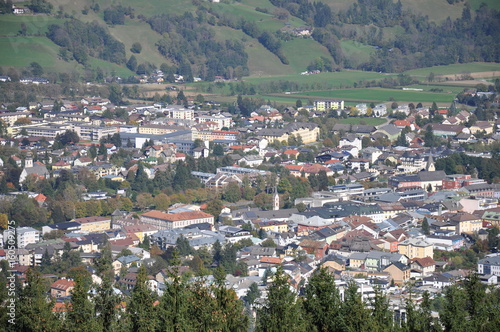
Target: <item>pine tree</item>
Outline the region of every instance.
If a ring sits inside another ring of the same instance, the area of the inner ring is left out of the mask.
[[[189,314],[189,310],[191,303],[189,302],[190,290],[179,274],[178,267],[172,266],[168,273],[170,278],[172,279],[172,282],[166,284],[166,288],[163,295],[160,300],[160,304],[158,308],[158,322],[160,330],[167,331],[189,332],[194,330]]]
[[[67,313],[65,321],[65,331],[79,331],[84,332],[97,330],[97,325],[95,320],[93,303],[89,299],[89,289],[85,284],[82,275],[78,274],[75,280],[75,286],[71,293],[71,303],[67,303]]]
[[[290,288],[288,275],[284,272],[282,267],[279,267],[274,277],[274,281],[273,285],[269,287],[267,300],[263,307],[258,310],[256,331],[276,332],[280,331],[307,331],[306,325],[305,314],[301,305],[301,302],[297,302],[297,298],[295,293]]]
[[[354,282],[351,282],[345,291],[343,307],[343,316],[347,326],[347,331],[371,331],[370,327],[372,326],[371,318],[369,310],[366,307],[363,301],[362,297],[360,293],[358,293],[358,288]]]
[[[328,273],[326,269],[322,268],[313,276],[312,276],[305,290],[305,296],[304,307],[306,311],[311,319],[311,323],[316,327],[318,331],[331,332],[345,330],[345,324],[343,320],[341,309],[342,305],[339,292],[335,285],[335,279],[332,274]]]
[[[102,280],[101,284],[97,287],[97,293],[94,300],[95,304],[95,311],[97,315],[97,319],[98,325],[102,330],[106,332],[114,330],[114,325],[117,320],[116,310],[116,306],[119,302],[119,298],[114,293],[113,286],[112,288],[113,282],[114,272],[112,264],[112,253],[108,242],[101,251],[100,257],[97,258],[95,262],[96,271]]]
[[[130,330],[136,332],[142,332],[155,331],[157,325],[157,321],[153,304],[155,299],[152,292],[148,287],[147,282],[147,276],[145,267],[141,265],[136,280],[136,284],[133,290],[130,302],[127,307],[127,314],[130,321]]]
[[[34,332],[57,331],[61,330],[60,322],[52,312],[55,302],[53,299],[48,299],[45,287],[39,273],[31,269],[29,269],[27,273],[27,285],[23,288],[19,290],[19,299],[16,310],[16,329],[19,331],[32,331]]]
[[[423,219],[422,226],[422,230],[425,235],[429,235],[430,233],[430,226],[427,218],[426,217]]]
[[[245,314],[244,309],[243,302],[239,300],[233,289],[227,289],[225,285],[226,275],[222,266],[218,266],[214,274],[216,281],[213,291],[216,300],[217,310],[219,317],[217,320],[220,325],[220,330],[230,332],[247,331],[249,323],[248,316]]]

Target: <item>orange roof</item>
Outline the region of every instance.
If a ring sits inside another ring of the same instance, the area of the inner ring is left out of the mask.
[[[54,288],[59,290],[63,290],[65,291],[69,289],[69,288],[73,288],[75,286],[75,282],[73,280],[67,279],[60,279],[56,281],[51,285],[51,288]]]
[[[328,168],[324,166],[317,164],[312,164],[314,165],[304,167],[304,172],[307,173],[318,173],[322,170],[328,173],[329,172],[331,172],[332,171]]]
[[[275,257],[265,256],[260,259],[261,264],[262,263],[279,264],[283,263],[279,257]]]
[[[283,154],[292,155],[298,155],[299,153],[299,151],[291,149],[287,149],[289,150],[285,150],[283,153]]]
[[[324,164],[327,164],[340,163],[341,161],[337,159],[332,159],[330,160],[325,162]]]
[[[213,215],[200,211],[189,211],[170,214],[166,213],[156,210],[151,210],[141,215],[144,217],[148,217],[156,219],[160,219],[173,222],[178,221],[197,219],[204,218],[213,218]]]
[[[71,303],[60,302],[56,302],[55,304],[54,302],[54,307],[52,308],[52,312],[66,312],[71,305]]]
[[[47,198],[46,196],[41,193],[34,197],[35,200],[39,202],[44,202]]]
[[[177,158],[181,157],[185,157],[187,156],[183,153],[178,152],[176,153],[175,154],[176,159]]]
[[[53,166],[69,166],[70,164],[62,160],[59,160],[59,161],[53,164]]]
[[[303,167],[304,166],[298,165],[285,165],[284,167],[290,170],[291,171],[302,171]]]

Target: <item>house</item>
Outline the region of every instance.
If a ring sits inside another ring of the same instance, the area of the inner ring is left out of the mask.
[[[50,292],[51,296],[55,298],[64,297],[71,295],[71,292],[75,286],[76,283],[72,280],[71,279],[67,279],[63,277],[63,278],[60,279],[54,282],[50,287]]]
[[[418,271],[422,276],[426,276],[431,274],[434,273],[436,264],[434,260],[432,258],[428,257],[423,257],[425,258],[415,258],[411,260],[411,269],[414,270]]]
[[[299,243],[300,247],[304,250],[309,254],[314,254],[316,259],[323,259],[326,255],[328,248],[328,244],[324,241],[307,240],[303,240]]]
[[[491,275],[491,274],[495,275],[500,276],[500,255],[496,255],[498,256],[487,257],[478,261],[478,274],[483,275]]]
[[[397,262],[395,262],[386,267],[383,271],[389,273],[391,278],[394,282],[396,284],[401,285],[405,283],[406,281],[410,279],[411,273],[410,267],[401,263]]]
[[[434,274],[434,275],[427,277],[423,278],[422,280],[423,286],[430,286],[439,289],[453,285],[452,284],[452,282],[450,278],[441,274]]]

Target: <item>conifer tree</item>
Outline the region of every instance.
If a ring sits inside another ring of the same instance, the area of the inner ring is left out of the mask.
[[[45,286],[39,273],[31,269],[29,269],[27,273],[27,284],[23,288],[19,290],[19,300],[16,309],[16,329],[19,331],[28,331],[39,332],[52,331],[56,332],[61,330],[60,322],[52,312],[55,302],[54,300],[47,297]]]
[[[127,306],[127,314],[130,321],[130,330],[134,332],[142,332],[155,331],[157,323],[155,315],[155,309],[153,305],[155,299],[152,292],[148,287],[147,282],[147,276],[145,267],[142,265],[139,270],[136,280],[136,284],[133,290],[130,302]]]
[[[343,316],[347,326],[346,331],[358,332],[365,331],[371,331],[371,318],[369,310],[367,309],[360,293],[358,293],[358,289],[357,285],[352,281],[348,286],[345,292],[344,298],[343,309]]]
[[[226,274],[223,267],[219,265],[214,274],[216,281],[213,292],[215,296],[217,308],[220,318],[218,319],[220,326],[220,330],[230,332],[247,331],[249,322],[248,317],[244,312],[243,302],[238,299],[234,290],[225,287]]]
[[[112,265],[112,253],[108,242],[101,251],[100,257],[96,258],[95,266],[98,274],[102,280],[101,284],[96,287],[97,293],[94,300],[95,304],[95,311],[97,315],[97,322],[99,327],[106,332],[114,330],[114,325],[117,319],[116,312],[116,306],[119,302],[118,298],[115,294],[112,286],[113,284],[114,271]]]
[[[304,307],[310,318],[312,324],[316,327],[318,331],[343,331],[345,327],[342,316],[341,309],[342,305],[339,292],[334,283],[335,279],[332,274],[328,273],[326,269],[321,268],[318,273],[312,276],[305,290],[306,299],[304,302]]]
[[[86,285],[81,274],[78,274],[75,280],[75,286],[71,293],[71,303],[67,303],[67,312],[65,322],[65,331],[74,331],[89,332],[98,330],[94,315],[94,305],[89,299],[89,289]]]
[[[169,269],[168,274],[172,281],[172,282],[166,284],[166,288],[163,295],[160,300],[160,304],[158,310],[158,321],[160,329],[164,331],[174,331],[178,332],[185,331],[187,332],[194,331],[189,314],[189,309],[190,305],[189,300],[190,294],[190,290],[179,274],[176,264]],[[175,260],[176,252],[174,252],[174,264],[179,262]]]
[[[264,306],[258,310],[256,331],[260,332],[297,331],[307,331],[306,324],[305,315],[300,302],[298,302],[295,294],[290,288],[288,275],[284,272],[282,267],[279,267],[274,277],[274,281],[273,285],[269,287],[267,300]]]

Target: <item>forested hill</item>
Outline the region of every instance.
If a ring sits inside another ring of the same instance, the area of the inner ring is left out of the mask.
[[[75,3],[64,0],[30,0],[25,6],[31,10],[31,14],[17,15],[10,14],[11,0],[0,0],[0,42],[6,54],[12,51],[24,55],[14,58],[0,57],[0,67],[28,67],[34,59],[30,58],[30,47],[37,44],[46,49],[45,62],[41,65],[49,70],[61,71],[70,69],[94,71],[94,77],[113,71],[122,76],[150,73],[161,66],[170,74],[179,74],[191,79],[196,76],[212,81],[217,75],[230,78],[262,73],[269,75],[298,73],[307,70],[333,71],[347,68],[387,72],[400,72],[414,68],[479,61],[500,63],[500,3],[488,1],[489,5],[481,5],[479,0],[467,2],[452,0],[422,0],[417,3],[409,0],[315,0],[223,0],[219,3],[197,0],[152,0],[145,3],[135,0],[110,1],[81,0]]]

